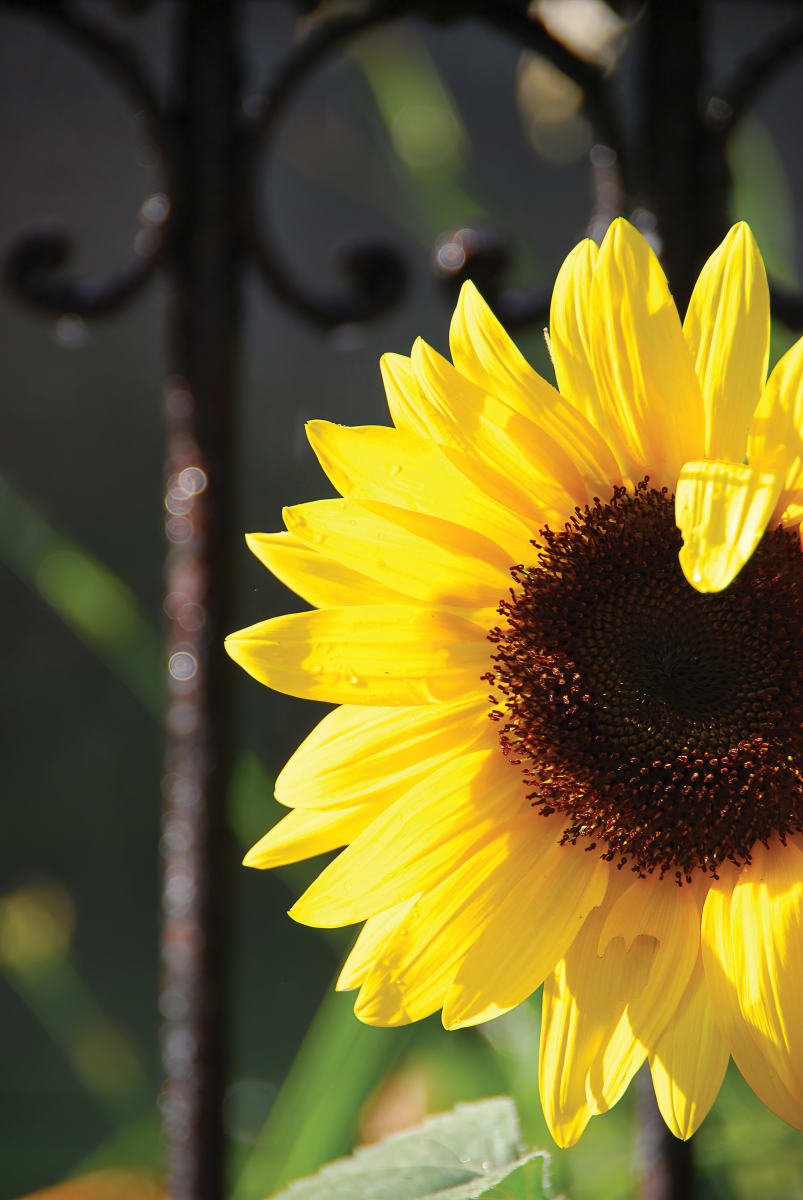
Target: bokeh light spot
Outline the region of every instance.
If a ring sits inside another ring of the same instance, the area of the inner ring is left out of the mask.
[[[195,657],[190,653],[186,651],[178,651],[169,658],[168,669],[171,676],[176,680],[183,681],[193,678],[197,672],[198,665]]]

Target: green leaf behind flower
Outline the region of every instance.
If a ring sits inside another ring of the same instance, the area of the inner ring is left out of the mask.
[[[331,1200],[477,1200],[480,1196],[493,1200],[553,1200],[545,1178],[549,1157],[542,1151],[521,1152],[519,1125],[514,1103],[509,1097],[498,1097],[458,1106],[452,1111],[429,1117],[419,1126],[357,1150],[354,1155],[327,1165],[314,1176],[297,1181],[276,1196],[274,1200],[315,1200],[324,1195]]]

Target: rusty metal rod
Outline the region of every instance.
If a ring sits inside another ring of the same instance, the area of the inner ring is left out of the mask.
[[[233,413],[237,382],[241,259],[240,218],[242,161],[239,132],[239,76],[233,4],[220,0],[199,0],[183,7],[178,28],[177,100],[171,114],[172,230],[169,263],[172,273],[170,375],[166,389],[167,512],[166,607],[171,618],[163,831],[163,1059],[165,1079],[162,1101],[168,1195],[173,1200],[219,1200],[225,1194],[221,1111],[224,1085],[225,947],[224,813],[230,753],[225,700],[227,689],[222,645],[229,623]]]

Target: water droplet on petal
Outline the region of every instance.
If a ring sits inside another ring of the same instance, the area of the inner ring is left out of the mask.
[[[401,472],[402,468],[400,464],[393,464],[390,469],[390,476],[397,476]]]

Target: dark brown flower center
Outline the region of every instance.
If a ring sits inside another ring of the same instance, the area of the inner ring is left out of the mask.
[[[797,533],[779,528],[766,533],[748,564],[723,593],[700,594],[686,582],[677,559],[682,540],[675,525],[673,497],[649,488],[645,479],[631,495],[619,487],[610,502],[578,510],[562,532],[540,532],[535,565],[512,567],[515,587],[498,608],[506,623],[488,635],[496,647],[489,676],[503,751],[522,767],[532,802],[544,814],[565,813],[564,841],[583,840],[620,866],[630,864],[639,875],[672,872],[680,883],[698,868],[714,874],[723,861],[747,862],[754,842],[803,830],[803,558]]]

